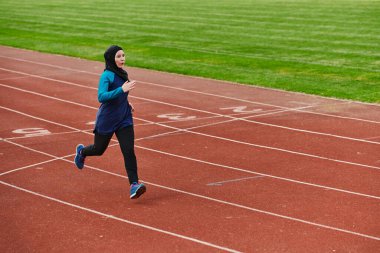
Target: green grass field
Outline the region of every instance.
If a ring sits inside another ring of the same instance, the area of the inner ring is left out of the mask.
[[[126,65],[224,80],[320,95],[376,103],[380,103],[380,1],[372,0],[238,0],[123,0],[108,1],[72,0],[53,1],[49,0],[16,0],[10,1],[0,0],[1,15],[0,20],[0,44],[46,52],[75,56],[94,60],[103,61],[103,53],[110,44],[120,44],[125,50],[128,58]]]

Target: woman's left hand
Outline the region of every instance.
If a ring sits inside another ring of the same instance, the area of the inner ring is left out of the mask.
[[[129,104],[131,108],[131,112],[135,112],[133,111],[135,110],[133,105],[134,104],[130,103]]]

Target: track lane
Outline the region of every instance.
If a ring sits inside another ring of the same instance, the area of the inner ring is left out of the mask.
[[[277,154],[276,156],[277,158],[275,159],[279,159],[277,163],[281,163],[281,160],[286,163],[285,168],[290,168],[289,165],[290,167],[289,161],[292,161],[292,163],[294,158],[289,159],[289,158],[290,157],[285,154]],[[267,162],[263,160],[263,158],[267,160],[267,161],[271,161],[273,159],[273,155],[272,155],[264,150],[265,151],[260,151],[260,154],[263,154],[263,155],[259,155],[258,158],[261,159],[262,163],[263,163],[263,167],[267,167],[266,163]],[[349,184],[348,185],[352,184],[350,179],[349,178],[349,174],[347,174],[340,169],[337,171],[328,171],[330,172],[324,175],[329,176],[331,176],[329,175],[340,173],[345,174],[345,177],[349,180],[345,182]],[[45,117],[49,117],[49,114],[53,114],[53,112],[51,111],[43,110],[43,114],[39,114],[39,116]],[[327,166],[322,163],[323,168],[324,167],[328,167],[329,170],[336,168],[336,167],[341,168],[342,166],[339,162],[336,166],[335,163],[331,169],[331,165]],[[318,170],[318,166],[320,169],[321,165],[317,164],[319,159],[317,158],[316,157],[315,165],[311,167],[313,167]],[[307,164],[309,162],[303,158],[298,158],[297,156],[297,159],[301,161],[301,163]],[[339,183],[341,183],[341,178],[338,177],[334,177],[333,180],[335,180],[339,178]],[[236,158],[232,160],[235,161],[239,162],[239,157]],[[35,99],[35,96],[31,95],[29,99]],[[373,190],[370,184],[367,188],[368,188],[372,191]],[[236,164],[228,164],[226,165],[232,166],[236,166]],[[24,98],[29,97],[29,93],[23,96],[26,97]],[[267,159],[264,155],[265,154],[268,154],[269,156]],[[293,154],[289,156],[293,157],[297,154]],[[204,159],[205,158],[200,158],[204,160],[209,160],[208,158]],[[357,169],[357,172],[360,172],[362,170]],[[226,155],[224,154],[220,157],[225,157]],[[283,176],[285,175],[283,174],[279,175],[279,174],[276,175]],[[57,110],[59,111],[64,112],[64,110]],[[304,172],[302,169],[301,173],[304,174]],[[20,104],[16,106],[24,106]],[[251,156],[247,154],[247,158]],[[170,144],[165,146],[167,147],[171,145]],[[370,175],[368,175],[372,178],[374,177]],[[260,150],[260,148],[258,149],[253,149],[256,150]],[[316,173],[321,173],[317,171],[316,171]],[[316,177],[320,179],[320,176]],[[214,163],[215,161],[210,160]],[[208,154],[207,152],[204,154]],[[199,160],[199,157],[195,157],[198,158]],[[363,178],[363,174],[362,177],[360,178]],[[241,149],[240,146],[239,149]],[[359,192],[361,192],[360,189]],[[14,91],[9,91],[12,92]],[[190,142],[191,144],[191,139]],[[299,179],[301,178],[296,178]],[[354,189],[357,190],[359,189]]]
[[[127,182],[126,178],[110,176],[90,170],[77,174],[64,182],[60,189],[48,186],[72,174],[72,170],[67,170],[67,163],[50,166],[45,167],[45,172],[29,170],[22,171],[24,177],[8,175],[4,179],[13,184],[25,184],[30,189],[41,194],[50,196],[91,209],[95,209],[99,212],[106,212],[121,218],[128,216],[128,219],[138,223],[146,224],[146,220],[150,220],[148,226],[169,228],[176,233],[185,233],[192,236],[202,236],[202,240],[223,242],[231,247],[235,245],[244,251],[253,251],[258,249],[281,250],[280,246],[287,242],[297,240],[307,232],[308,236],[300,243],[295,243],[290,247],[297,251],[303,249],[307,244],[311,247],[319,243],[316,239],[328,235],[328,240],[322,250],[326,247],[342,247],[341,242],[346,247],[372,248],[377,246],[378,242],[353,235],[343,235],[336,231],[332,231],[290,221],[257,213],[216,202],[210,202],[206,199],[197,199],[197,205],[193,205],[192,197],[181,194],[169,193],[164,189],[152,189],[152,194],[136,206],[127,201],[114,201],[128,197],[127,193],[123,191]],[[272,245],[273,237],[278,238],[280,244]],[[259,235],[260,237],[248,237],[244,235]],[[221,219],[224,215],[228,215],[225,219]],[[184,217],[194,217],[190,220]],[[233,234],[227,233],[233,229]],[[132,212],[137,208],[139,212]],[[89,177],[92,181],[86,181]],[[35,175],[37,172],[40,176]]]
[[[70,146],[70,145],[60,145],[63,146]],[[23,141],[25,140],[21,140],[19,141]],[[71,145],[71,147],[72,146],[74,145]],[[47,148],[48,148],[48,147],[47,146]],[[120,162],[121,164],[121,161]]]
[[[116,218],[100,212],[57,199],[28,190],[28,186],[23,188],[8,183],[4,184],[0,180],[1,203],[7,204],[0,211],[2,217],[6,217],[9,222],[2,222],[2,228],[8,232],[1,237],[1,247],[3,252],[27,252],[36,250],[41,251],[52,251],[79,252],[87,251],[100,252],[130,251],[132,247],[146,251],[179,252],[213,252],[227,252],[229,251],[214,248],[167,234],[137,226]]]

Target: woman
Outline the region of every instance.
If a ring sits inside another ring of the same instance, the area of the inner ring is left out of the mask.
[[[82,143],[76,146],[76,155],[74,161],[76,166],[80,169],[84,168],[84,161],[87,156],[101,156],[107,148],[110,141],[114,133],[116,134],[124,159],[125,166],[130,184],[130,198],[135,199],[142,195],[146,190],[145,185],[138,182],[137,163],[134,148],[134,134],[132,113],[134,109],[132,105],[128,102],[128,97],[129,91],[135,87],[135,81],[130,81],[127,73],[123,68],[125,61],[125,55],[123,49],[115,45],[111,45],[104,54],[105,62],[105,69],[100,78],[98,90],[98,100],[101,104],[96,116],[96,120],[94,132],[94,144],[85,147]]]

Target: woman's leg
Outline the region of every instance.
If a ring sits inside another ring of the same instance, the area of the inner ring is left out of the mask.
[[[123,128],[116,131],[116,135],[119,142],[120,147],[123,154],[124,159],[125,167],[129,180],[130,184],[134,183],[134,182],[138,183],[137,163],[135,154],[134,149],[134,131],[133,126],[129,126],[124,128]]]
[[[102,135],[95,133],[94,140],[94,144],[84,147],[81,151],[81,155],[85,157],[88,156],[100,156],[104,153],[108,146],[113,134],[107,135]]]

